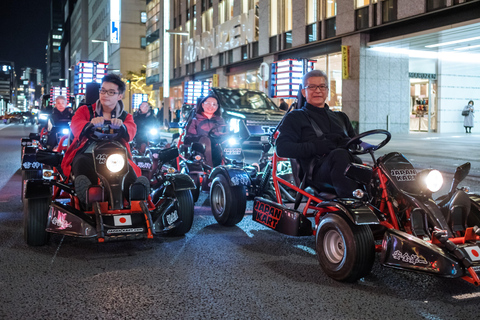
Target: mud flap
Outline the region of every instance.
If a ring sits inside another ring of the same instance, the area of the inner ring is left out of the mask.
[[[311,221],[301,213],[292,209],[286,207],[277,203],[260,197],[255,197],[252,218],[255,221],[284,234],[294,236],[308,236],[313,234],[312,225]]]

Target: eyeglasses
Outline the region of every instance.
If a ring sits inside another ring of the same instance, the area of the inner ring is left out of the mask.
[[[108,90],[100,89],[99,92],[101,94],[107,94],[108,96],[112,96],[116,94],[119,94],[119,92],[116,92],[112,90]]]
[[[216,107],[218,107],[218,104],[214,102],[204,102],[204,104],[210,105]]]
[[[324,85],[308,85],[310,86],[306,86],[305,88],[311,91],[316,91],[317,89],[321,89],[319,90],[324,91],[328,90],[328,86]]]

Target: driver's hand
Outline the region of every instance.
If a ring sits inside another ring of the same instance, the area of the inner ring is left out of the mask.
[[[375,147],[375,145],[372,145],[366,142],[362,142],[358,145],[364,149],[362,150],[367,150],[371,149]]]
[[[101,127],[104,123],[104,117],[96,117],[91,120],[92,125],[94,125],[96,127]]]
[[[114,129],[118,129],[123,125],[123,121],[122,120],[117,118],[113,118],[112,120],[111,118],[111,122],[110,127]]]

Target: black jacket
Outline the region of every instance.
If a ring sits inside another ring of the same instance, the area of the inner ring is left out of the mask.
[[[337,134],[344,138],[342,142],[338,141],[335,142],[338,146],[356,135],[348,117],[345,113],[331,111],[327,105],[323,108],[316,107],[307,103],[305,106],[300,109],[292,111],[286,115],[279,128],[280,133],[276,141],[276,152],[281,157],[294,158],[299,160],[303,169],[307,168],[311,159],[318,155],[317,148],[319,144],[325,143],[327,134]],[[309,116],[319,127],[325,136],[318,138],[308,118]]]
[[[150,129],[159,127],[159,124],[151,107],[146,113],[135,112],[133,116],[134,121],[137,126],[137,129],[136,138],[142,139],[142,140],[147,138],[147,135]]]

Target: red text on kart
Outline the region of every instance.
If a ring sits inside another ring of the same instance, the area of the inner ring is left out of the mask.
[[[375,257],[375,252],[380,252],[380,263],[386,266],[406,270],[423,272],[449,278],[459,278],[476,285],[480,285],[480,280],[477,273],[480,268],[480,227],[480,196],[467,194],[458,184],[467,176],[470,169],[470,163],[457,167],[449,194],[433,201],[432,194],[440,189],[437,178],[440,173],[432,168],[418,172],[402,154],[393,151],[375,160],[373,153],[390,141],[390,133],[384,130],[372,130],[352,138],[347,144],[354,154],[372,154],[373,167],[352,163],[345,172],[346,176],[364,186],[366,194],[358,193],[358,199],[340,199],[333,194],[317,192],[313,195],[277,175],[277,162],[290,160],[274,154],[272,176],[275,189],[276,202],[256,197],[252,216],[254,220],[282,233],[295,236],[315,235],[317,256],[322,270],[333,279],[348,282],[355,281],[370,273]],[[287,186],[308,199],[301,212],[284,205],[279,185]],[[361,150],[352,147],[364,138],[374,134],[383,134],[387,137],[378,144]],[[314,217],[315,228],[307,217]],[[382,240],[382,244],[375,244],[376,240]]]

